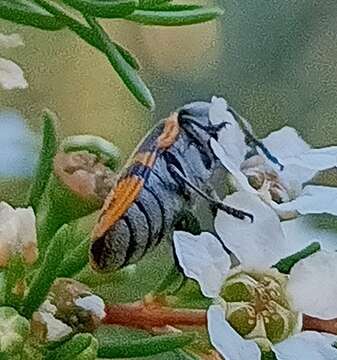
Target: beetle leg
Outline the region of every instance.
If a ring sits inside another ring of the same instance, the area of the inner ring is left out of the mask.
[[[168,166],[172,175],[175,176],[178,181],[183,182],[192,189],[203,198],[208,201],[213,208],[224,211],[228,214],[232,216],[243,220],[247,217],[253,222],[254,218],[252,214],[231,207],[226,205],[219,201],[213,198],[208,195],[202,190],[191,182],[186,176],[181,173],[181,171],[172,164],[168,164]]]

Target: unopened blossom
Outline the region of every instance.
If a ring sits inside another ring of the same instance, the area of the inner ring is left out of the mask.
[[[211,146],[215,154],[235,179],[237,188],[258,195],[276,211],[282,219],[294,218],[298,215],[326,213],[337,215],[337,191],[336,187],[306,185],[318,172],[330,169],[337,166],[337,146],[332,146],[316,149],[311,147],[300,137],[295,129],[286,126],[279,130],[272,133],[260,141],[269,152],[273,159],[267,158],[258,146],[254,154],[246,158],[250,153],[245,141],[245,137],[236,120],[228,110],[228,105],[224,99],[213,97],[210,113],[211,122],[225,120],[231,125],[222,130],[218,140],[212,139]],[[250,128],[245,120],[241,119],[245,128]],[[232,143],[237,144],[234,148]]]
[[[87,286],[75,280],[67,278],[60,278],[56,280],[51,288],[48,298],[53,306],[56,308],[55,317],[63,321],[77,331],[91,331],[95,330],[105,316],[105,305],[103,300],[98,296],[92,293]]]
[[[7,90],[16,89],[22,89],[27,88],[28,84],[24,77],[23,71],[17,64],[10,60],[2,58],[0,58],[0,85],[3,89]],[[13,47],[22,46],[23,42],[21,38],[18,34],[4,35],[6,34],[0,34],[0,49],[13,48]]]
[[[0,267],[6,267],[11,258],[17,255],[20,255],[26,264],[31,265],[36,261],[38,255],[35,222],[35,215],[32,208],[19,208],[15,209],[5,202],[0,202]]]
[[[208,311],[208,329],[212,344],[227,360],[260,360],[261,351],[273,350],[277,355],[279,360],[308,360],[308,353],[295,351],[296,357],[291,356],[295,344],[301,344],[311,350],[310,360],[337,359],[337,350],[331,346],[337,340],[336,336],[326,336],[316,332],[300,332],[302,312],[324,319],[337,317],[337,285],[335,281],[337,273],[336,253],[322,251],[299,261],[292,269],[289,275],[281,274],[275,269],[269,268],[283,258],[298,250],[284,235],[279,219],[274,210],[258,197],[253,194],[241,191],[227,197],[224,202],[226,205],[235,206],[254,215],[254,223],[234,218],[221,211],[216,216],[215,227],[218,237],[210,233],[203,233],[197,236],[181,231],[174,233],[174,241],[177,257],[186,275],[198,281],[204,295],[215,300]],[[223,245],[235,255],[241,264],[232,268],[230,257],[224,250]]]

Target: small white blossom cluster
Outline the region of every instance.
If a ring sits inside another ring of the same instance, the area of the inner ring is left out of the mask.
[[[214,300],[208,311],[208,330],[212,344],[226,360],[259,360],[263,351],[273,350],[278,360],[328,360],[337,359],[337,350],[333,345],[337,340],[337,336],[311,331],[302,331],[302,313],[321,319],[337,319],[337,253],[322,250],[296,263],[288,275],[282,274],[272,267],[280,260],[302,249],[303,243],[287,237],[283,220],[311,213],[329,213],[337,216],[337,188],[304,184],[311,180],[317,172],[337,166],[337,146],[319,149],[313,149],[302,140],[294,129],[287,127],[271,134],[262,142],[283,167],[273,163],[258,148],[256,153],[247,159],[248,147],[243,133],[224,100],[220,98],[213,98],[210,113],[211,122],[227,121],[233,125],[223,130],[218,139],[211,142],[212,150],[235,179],[237,191],[223,200],[224,204],[254,215],[254,223],[235,218],[219,210],[214,222],[216,235],[206,232],[196,236],[179,230],[174,233],[174,243],[177,256],[186,276],[197,280],[204,295]],[[233,253],[240,263],[234,266],[227,252]],[[315,239],[307,239],[308,244]]]
[[[22,69],[15,63],[13,61],[6,59],[0,57],[0,85],[3,89],[7,90],[18,89],[22,89],[27,88],[28,84],[24,77]],[[24,44],[21,38],[18,34],[5,35],[0,33],[0,49],[5,49],[14,48],[19,46],[23,46]]]
[[[38,252],[37,245],[36,228],[35,224],[36,222],[35,215],[32,208],[19,208],[15,209],[6,203],[4,202],[0,202],[0,267],[7,267],[10,260],[19,254],[26,265],[32,265],[37,260]]]

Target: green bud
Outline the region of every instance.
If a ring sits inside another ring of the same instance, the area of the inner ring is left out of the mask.
[[[228,277],[221,291],[221,295],[225,301],[226,305],[226,318],[233,328],[245,338],[255,340],[264,351],[269,351],[271,343],[276,343],[285,339],[294,333],[301,326],[299,314],[292,310],[286,294],[285,288],[287,277],[274,270],[262,273],[246,272],[238,272]]]
[[[85,137],[85,140],[77,138],[75,142],[68,141],[64,146],[67,152],[59,151],[54,160],[53,170],[38,208],[37,215],[38,242],[40,254],[42,258],[51,239],[56,232],[62,225],[89,214],[96,210],[101,208],[104,200],[110,191],[115,180],[115,174],[110,167],[116,166],[110,162],[116,157],[111,156],[111,151],[116,152],[114,146],[109,147],[106,142],[102,139],[98,142],[96,136],[94,140],[90,137]],[[88,147],[90,145],[91,151],[80,149],[84,146]]]
[[[30,328],[28,320],[18,314],[16,310],[10,307],[0,307],[0,355],[13,355],[21,353],[22,350],[29,333],[29,328]]]
[[[93,294],[87,286],[73,279],[65,278],[60,278],[55,281],[50,290],[48,297],[50,299],[50,303],[56,307],[55,317],[61,320],[65,323],[73,328],[77,332],[92,332],[97,328],[105,314],[104,310],[105,306],[103,300]]]

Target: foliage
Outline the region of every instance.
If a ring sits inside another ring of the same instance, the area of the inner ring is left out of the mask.
[[[62,0],[61,3],[54,0],[0,0],[0,18],[6,19],[19,24],[32,26],[47,31],[56,31],[67,28],[89,44],[104,54],[123,82],[140,103],[150,109],[154,109],[155,103],[150,91],[141,78],[138,72],[140,68],[138,61],[127,49],[112,40],[99,23],[99,19],[105,18],[112,19],[121,19],[145,25],[174,26],[181,26],[205,22],[213,19],[222,14],[220,9],[213,7],[202,7],[193,5],[171,4],[169,0],[144,0],[140,1],[134,0]]]

